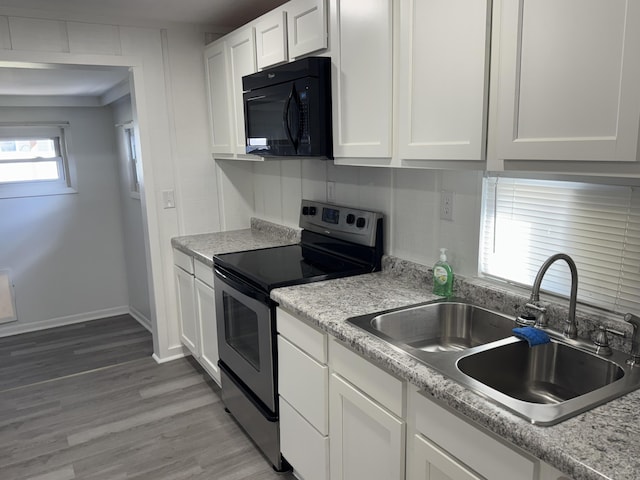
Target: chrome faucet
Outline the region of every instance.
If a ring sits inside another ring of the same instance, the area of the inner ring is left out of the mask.
[[[577,337],[576,310],[578,279],[577,269],[574,261],[567,254],[559,253],[550,257],[543,263],[538,272],[535,279],[529,303],[525,306],[529,309],[536,311],[539,317],[536,323],[539,326],[545,326],[547,320],[543,318],[546,310],[538,305],[540,289],[543,278],[549,267],[558,260],[563,260],[568,264],[571,274],[571,286],[570,297],[569,314],[563,333],[566,338],[574,339]]]

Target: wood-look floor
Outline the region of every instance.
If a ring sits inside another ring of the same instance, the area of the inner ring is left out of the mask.
[[[223,408],[218,389],[190,359],[181,359],[159,366],[150,356],[151,335],[147,332],[145,341],[138,341],[146,332],[140,332],[135,321],[127,316],[0,339],[0,480],[99,480],[143,479],[156,480],[205,479],[222,480],[291,480],[294,476],[277,474]]]

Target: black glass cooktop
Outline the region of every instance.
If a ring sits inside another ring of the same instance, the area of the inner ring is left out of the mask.
[[[314,248],[298,244],[293,245],[223,254],[214,256],[214,264],[248,280],[266,291],[280,287],[331,279],[371,272],[372,266],[351,261],[322,251]]]

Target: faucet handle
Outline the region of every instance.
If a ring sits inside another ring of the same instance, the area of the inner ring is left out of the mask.
[[[600,325],[598,327],[598,331],[593,338],[593,342],[596,347],[596,354],[604,356],[610,356],[612,353],[612,349],[610,348],[607,333],[611,333],[626,338],[626,333]]]
[[[547,327],[546,311],[547,312],[546,308],[541,306],[537,304],[537,302],[530,301],[529,303],[525,304],[525,310],[533,316],[535,317],[535,325],[533,326],[540,327]]]

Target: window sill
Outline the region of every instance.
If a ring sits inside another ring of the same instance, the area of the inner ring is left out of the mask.
[[[27,185],[23,184],[18,184],[14,185],[0,185],[0,199],[34,197],[42,196],[59,195],[74,194],[78,193],[75,188],[59,184],[41,184],[37,185],[31,184]]]

